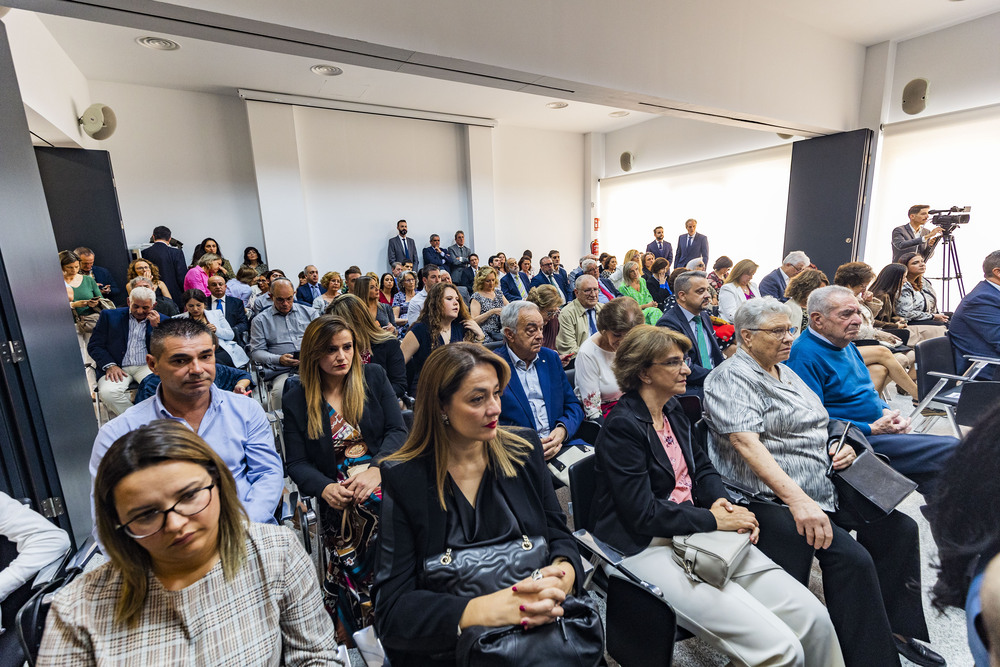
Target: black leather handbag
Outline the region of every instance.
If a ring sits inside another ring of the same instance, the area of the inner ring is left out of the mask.
[[[512,540],[506,543],[459,549],[447,549],[444,553],[425,559],[423,575],[424,587],[432,590],[465,597],[475,597],[488,594],[513,585],[548,565],[548,548],[545,538],[522,536],[520,541]]]
[[[833,470],[832,460],[826,474],[831,478],[838,495],[838,506],[852,512],[865,523],[871,523],[886,517],[916,488],[917,484],[892,468],[875,453],[862,432],[851,423],[832,419],[828,426],[828,446],[837,445],[834,457],[846,443],[853,448],[858,458],[845,470]]]

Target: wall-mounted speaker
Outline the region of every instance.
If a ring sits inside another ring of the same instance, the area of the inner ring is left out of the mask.
[[[902,98],[902,108],[903,112],[909,115],[915,115],[925,111],[929,84],[928,80],[921,78],[913,80],[906,84],[903,91]]]
[[[635,157],[634,154],[628,151],[626,151],[621,154],[620,159],[620,165],[622,170],[627,172],[631,171],[634,165],[634,161]]]

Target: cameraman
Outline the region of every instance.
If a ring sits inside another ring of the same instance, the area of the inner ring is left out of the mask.
[[[892,235],[892,261],[896,262],[902,255],[908,252],[916,252],[922,255],[925,261],[931,257],[940,238],[944,231],[940,226],[929,229],[923,226],[929,216],[930,205],[917,204],[910,207],[908,211],[909,222],[894,229]]]

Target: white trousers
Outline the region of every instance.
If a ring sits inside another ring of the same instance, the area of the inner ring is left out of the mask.
[[[660,587],[667,601],[675,611],[679,624],[731,659],[734,664],[747,667],[753,666],[842,667],[844,663],[837,636],[826,609],[812,593],[757,549],[753,547],[732,579],[721,589],[689,579],[673,559],[670,539],[657,538],[642,552],[624,560],[624,566],[639,577]],[[775,568],[762,571],[769,564]]]
[[[284,373],[275,377],[271,380],[272,386],[269,393],[271,405],[273,410],[281,409],[284,384],[291,374],[292,373]]]
[[[114,382],[108,379],[107,375],[100,378],[97,384],[99,394],[108,411],[110,417],[116,417],[132,406],[128,388],[132,380],[139,383],[152,372],[146,364],[140,365],[121,367],[126,376],[122,381]]]

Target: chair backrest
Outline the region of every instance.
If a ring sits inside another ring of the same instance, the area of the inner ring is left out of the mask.
[[[1000,382],[994,381],[964,382],[961,387],[961,393],[956,408],[956,420],[959,425],[972,427],[983,417],[987,415],[1000,405]]]
[[[495,351],[502,347],[506,342],[502,340],[500,341],[491,341],[484,343],[484,347],[489,350]]]
[[[570,368],[565,370],[566,377],[571,387],[575,388],[575,368]]]
[[[693,425],[702,419],[702,409],[700,397],[693,395],[682,395],[677,397],[685,414],[692,425]]]
[[[642,587],[624,578],[612,576],[608,579],[606,617],[606,633],[608,654],[621,665],[641,665],[653,667],[669,667],[672,663],[675,642],[676,616],[670,605],[664,599],[654,596]]]
[[[930,371],[952,374],[956,373],[952,345],[947,336],[940,336],[919,342],[914,348],[917,371],[918,398],[923,399],[933,388],[940,379],[926,374]],[[954,383],[949,383],[944,390],[954,387]]]
[[[403,419],[404,425],[408,432],[412,430],[414,419],[414,414],[412,410],[402,410],[401,413]]]
[[[581,460],[569,467],[570,492],[574,527],[577,531],[582,528],[589,531],[593,531],[592,508],[593,502],[596,491],[596,455]]]
[[[596,422],[584,420],[580,425],[573,437],[578,438],[591,445],[596,445],[597,439],[601,431],[601,425]]]

